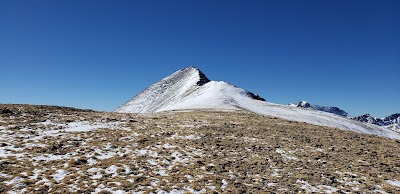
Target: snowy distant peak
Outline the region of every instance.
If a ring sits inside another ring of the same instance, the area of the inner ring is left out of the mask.
[[[353,117],[352,119],[377,125],[382,126],[386,126],[394,124],[400,124],[400,113],[398,113],[382,118],[378,118],[374,117],[369,114],[362,115],[357,117]]]
[[[308,108],[312,108],[311,104],[306,101],[303,100],[297,103],[297,107]]]
[[[381,126],[384,125],[383,121],[381,119],[377,118],[374,117],[369,114],[365,114],[360,116],[351,118],[353,119],[361,122],[364,122],[377,125]]]
[[[385,123],[387,128],[400,133],[400,113],[395,113],[397,114],[393,114],[384,118],[383,117],[383,122]]]
[[[382,119],[386,122],[388,122],[393,124],[396,123],[396,124],[400,124],[400,113],[395,113],[397,114],[393,114]]]
[[[308,103],[308,102],[303,100],[299,102],[294,104],[289,104],[289,106],[293,106],[298,107],[309,109],[317,110],[325,112],[327,112],[335,114],[342,116],[347,117],[349,114],[343,110],[337,107],[326,106],[322,106]]]

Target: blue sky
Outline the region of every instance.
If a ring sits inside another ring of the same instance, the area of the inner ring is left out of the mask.
[[[3,0],[0,4],[0,103],[19,103],[59,105],[108,111],[112,110],[155,82],[179,69],[192,65],[198,67],[212,80],[223,80],[258,94],[271,102],[285,104],[305,99],[316,104],[338,106],[355,115],[367,113],[382,117],[400,111],[400,1],[319,1],[287,1],[283,0],[247,1],[105,1],[98,0],[35,1]]]

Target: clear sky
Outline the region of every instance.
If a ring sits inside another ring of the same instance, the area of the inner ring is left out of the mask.
[[[177,70],[192,65],[198,67],[212,80],[222,80],[258,94],[271,102],[285,104],[305,100],[315,104],[337,106],[355,115],[368,113],[380,117],[400,111],[400,1],[374,0],[351,1],[329,0],[302,1],[268,0],[259,1],[205,0],[164,1],[77,0],[37,1],[1,0],[0,5],[0,103],[19,103],[59,105],[98,110],[111,111],[150,85]]]

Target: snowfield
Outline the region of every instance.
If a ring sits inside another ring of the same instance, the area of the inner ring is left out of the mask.
[[[397,139],[400,139],[400,135],[397,131],[371,124],[352,120],[348,118],[330,113],[284,105],[275,104],[259,100],[259,97],[250,92],[222,81],[209,81],[202,72],[192,66],[178,71],[154,84],[115,110],[115,112],[134,113],[151,113],[175,110],[208,109],[223,110],[245,110],[264,115],[282,118],[289,120],[309,123],[322,126],[326,126],[363,133],[370,134]]]

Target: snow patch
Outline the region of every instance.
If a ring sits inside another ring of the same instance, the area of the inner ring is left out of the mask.
[[[296,183],[298,183],[302,184],[300,188],[305,190],[306,192],[317,193],[315,192],[324,193],[334,193],[338,191],[338,189],[334,187],[325,185],[320,185],[316,186],[316,187],[309,184],[308,182],[300,180],[297,180]]]
[[[387,180],[386,182],[391,185],[396,187],[400,187],[400,181],[398,180]]]
[[[66,176],[68,173],[67,171],[59,169],[60,170],[57,170],[55,174],[52,175],[54,179],[58,182],[62,181]]]

